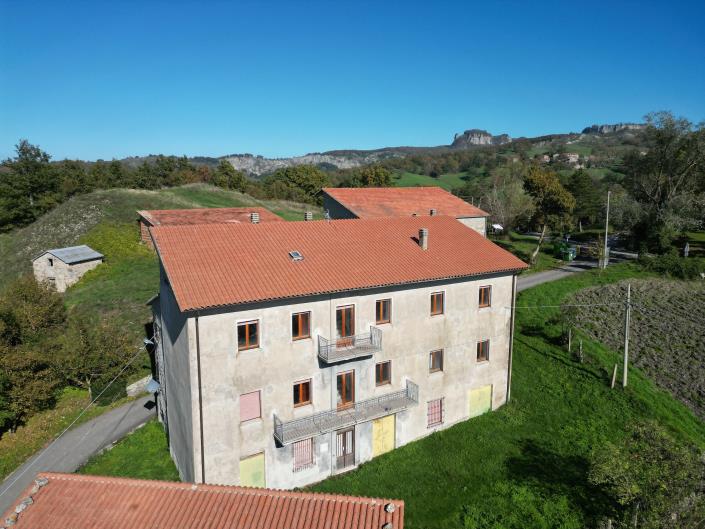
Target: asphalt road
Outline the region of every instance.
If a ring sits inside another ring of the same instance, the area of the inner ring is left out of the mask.
[[[95,454],[123,437],[136,428],[155,416],[155,408],[147,409],[146,404],[154,401],[153,397],[141,397],[141,398],[109,411],[79,426],[68,431],[57,441],[36,454],[4,480],[0,488],[0,515],[13,505],[18,496],[32,483],[37,473],[46,471],[67,472],[74,472]]]
[[[571,275],[597,267],[597,261],[589,261],[577,260],[568,265],[562,267],[532,274],[519,276],[517,280],[517,291],[519,292],[538,285],[563,278]]]

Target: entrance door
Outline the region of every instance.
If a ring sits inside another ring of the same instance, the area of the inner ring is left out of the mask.
[[[355,321],[354,308],[353,304],[348,306],[338,307],[336,310],[336,322],[337,342],[337,346],[342,347],[352,345],[352,337],[355,333]]]
[[[469,416],[474,417],[485,413],[491,410],[492,390],[492,385],[488,385],[475,389],[470,389],[468,394],[469,408]]]
[[[339,431],[337,432],[336,465],[336,469],[342,469],[354,465],[355,461],[354,442],[354,427],[348,429]]]
[[[240,461],[240,486],[259,487],[265,487],[265,464],[264,453],[260,453],[246,458]]]
[[[345,409],[354,405],[355,395],[355,386],[354,371],[348,371],[337,375],[337,409]]]
[[[373,421],[373,458],[394,449],[395,445],[395,415],[390,415]]]

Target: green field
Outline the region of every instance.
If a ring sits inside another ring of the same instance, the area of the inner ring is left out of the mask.
[[[490,237],[492,241],[507,250],[511,252],[528,264],[530,261],[530,257],[535,249],[538,242],[536,238],[511,232],[508,236],[497,238]],[[564,264],[561,260],[556,258],[552,255],[553,243],[549,242],[544,242],[538,255],[536,263],[528,269],[523,272],[523,274],[530,274],[560,267]]]
[[[465,185],[467,177],[467,173],[452,173],[440,175],[437,179],[426,175],[422,175],[406,172],[395,174],[393,178],[396,186],[401,187],[429,186],[438,187],[451,191],[452,189],[461,187]]]
[[[651,277],[633,264],[611,266],[608,270],[587,272],[525,291],[518,298],[513,379],[511,403],[494,412],[462,423],[379,457],[350,472],[309,487],[314,491],[405,499],[405,525],[409,528],[466,527],[513,529],[530,527],[575,529],[594,526],[601,517],[614,514],[615,506],[587,481],[588,458],[592,448],[622,438],[631,422],[647,419],[656,420],[678,438],[705,449],[705,426],[686,407],[658,388],[637,369],[630,369],[630,385],[626,390],[609,388],[610,373],[621,356],[584,336],[585,363],[579,363],[557,344],[562,328],[555,318],[561,310],[553,307],[581,288],[612,283],[628,278]],[[153,423],[93,460],[82,472],[176,480],[159,424]],[[540,310],[521,307],[549,306]]]

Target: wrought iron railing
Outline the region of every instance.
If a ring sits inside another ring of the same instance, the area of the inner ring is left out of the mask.
[[[305,417],[288,421],[283,421],[275,414],[273,418],[274,424],[274,436],[281,444],[285,445],[311,437],[372,420],[404,410],[411,406],[418,404],[419,396],[418,385],[407,379],[405,389],[357,402],[349,408],[339,410],[335,409],[321,412]]]
[[[341,338],[331,340],[319,335],[318,340],[318,355],[321,360],[327,363],[331,363],[371,355],[382,350],[382,332],[378,327],[370,326],[370,333],[363,333]]]

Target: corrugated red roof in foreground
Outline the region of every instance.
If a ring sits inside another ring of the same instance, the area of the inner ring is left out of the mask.
[[[202,208],[167,210],[143,210],[136,212],[152,226],[163,225],[188,225],[212,223],[250,223],[250,213],[257,212],[260,216],[260,222],[270,222],[283,221],[283,219],[265,208],[261,207],[237,207],[233,208]]]
[[[387,500],[338,495],[306,493],[226,486],[219,486],[52,473],[42,473],[0,522],[0,527],[8,526],[7,519],[24,500],[31,496],[31,503],[18,515],[13,529],[304,529],[380,529],[389,521],[394,529],[403,529],[404,502],[399,500]],[[386,512],[385,506],[391,503],[395,506],[392,513]]]
[[[216,224],[193,226],[163,226],[150,229],[179,306],[182,311],[268,300],[353,290],[524,269],[526,265],[520,260],[452,217],[436,216],[432,217],[392,217],[388,218],[230,225]],[[421,227],[429,229],[428,249],[424,250],[415,242]],[[289,254],[292,250],[303,254],[303,260],[293,261]]]
[[[340,203],[359,218],[394,216],[429,215],[431,209],[436,209],[438,215],[447,215],[455,217],[485,217],[489,214],[439,187],[381,187],[379,188],[326,188],[322,190]]]

